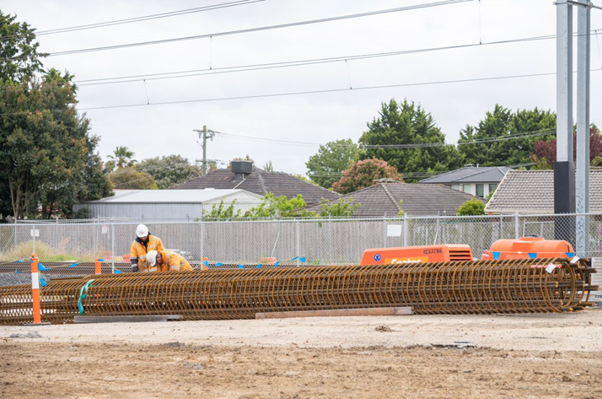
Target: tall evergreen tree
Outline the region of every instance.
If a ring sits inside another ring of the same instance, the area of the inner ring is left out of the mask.
[[[556,116],[553,112],[536,109],[532,110],[519,110],[514,112],[497,104],[492,112],[488,112],[483,120],[476,126],[468,126],[460,132],[459,151],[462,155],[465,163],[476,164],[483,166],[506,166],[530,163],[530,155],[533,151],[534,143],[552,135],[556,128]]]
[[[385,161],[407,177],[416,172],[433,172],[454,169],[462,165],[462,161],[454,146],[445,144],[445,136],[441,130],[435,123],[434,118],[421,107],[413,102],[404,101],[400,103],[393,99],[388,102],[382,104],[378,117],[368,124],[368,131],[363,134],[359,141],[361,145],[366,146],[360,158],[365,159],[377,158]],[[403,145],[403,148],[387,147],[391,145]],[[411,182],[411,177],[405,180]]]

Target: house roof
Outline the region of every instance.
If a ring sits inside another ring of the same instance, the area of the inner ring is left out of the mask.
[[[263,196],[268,193],[272,193],[276,196],[285,196],[289,199],[301,194],[307,204],[319,204],[321,197],[330,200],[339,198],[340,194],[315,185],[283,172],[268,172],[259,168],[254,167],[253,172],[247,175],[243,181],[239,181],[235,180],[235,174],[229,169],[221,169],[211,172],[204,176],[194,178],[183,183],[170,188],[170,190],[175,189],[204,189],[208,188],[221,189],[231,189],[235,188],[242,189]]]
[[[420,183],[435,184],[451,184],[474,183],[499,183],[503,178],[507,171],[511,170],[511,168],[505,167],[482,167],[466,166],[466,167],[441,174],[425,179],[421,180]]]
[[[442,215],[447,214],[455,215],[456,209],[465,202],[473,198],[473,196],[445,186],[429,184],[386,183],[388,184],[379,184],[345,195],[336,201],[351,198],[351,204],[361,203],[354,216],[364,217],[379,216],[394,216],[398,214],[399,210],[403,210],[406,214],[414,216],[427,215]],[[319,205],[308,209],[319,212]],[[403,200],[403,204],[399,205],[399,200]]]
[[[111,204],[126,203],[204,203],[224,199],[228,197],[237,197],[237,203],[246,203],[245,198],[240,198],[242,194],[249,199],[256,199],[252,203],[258,202],[262,197],[258,195],[241,189],[227,189],[223,190],[209,189],[204,190],[115,190],[115,196],[108,197],[93,201],[87,201],[86,204],[100,204],[107,203]]]
[[[494,193],[485,209],[487,213],[541,213],[545,214],[554,212],[554,170],[521,171],[517,170],[511,170],[506,175]],[[602,212],[602,169],[590,171],[590,192],[589,196],[590,212]]]

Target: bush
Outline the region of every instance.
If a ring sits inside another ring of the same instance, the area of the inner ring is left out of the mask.
[[[473,197],[472,199],[466,202],[456,209],[456,216],[472,216],[485,215],[485,206],[483,202]]]

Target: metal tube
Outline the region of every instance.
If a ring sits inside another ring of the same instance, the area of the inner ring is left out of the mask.
[[[589,114],[590,108],[590,38],[591,10],[587,7],[578,7],[577,12],[578,16],[577,63],[577,143],[576,176],[576,213],[589,213],[590,138],[590,118]],[[576,246],[577,254],[583,257],[587,256],[589,234],[588,217],[584,215],[579,215],[576,221]]]

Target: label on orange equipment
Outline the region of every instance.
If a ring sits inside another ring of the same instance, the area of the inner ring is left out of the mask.
[[[402,258],[386,258],[385,260],[385,264],[400,264],[413,263],[417,263],[428,262],[428,257],[404,257]]]

